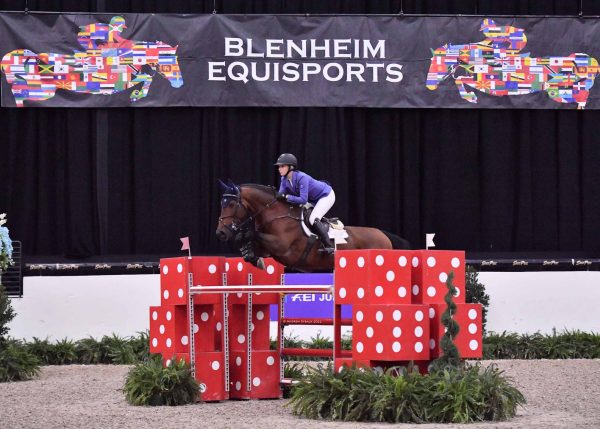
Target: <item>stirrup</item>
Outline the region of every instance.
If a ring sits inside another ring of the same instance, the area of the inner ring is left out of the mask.
[[[329,255],[333,254],[335,250],[333,247],[320,247],[318,250],[318,252],[322,253],[326,253]]]

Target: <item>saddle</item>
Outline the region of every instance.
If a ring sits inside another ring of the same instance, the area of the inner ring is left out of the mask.
[[[344,225],[338,217],[332,218],[323,217],[322,219],[329,227],[328,233],[330,238],[334,240],[335,243],[345,243],[348,236]],[[312,235],[318,236],[317,232],[315,231],[314,226],[310,224],[309,219],[314,207],[310,204],[302,205],[301,216],[303,229],[308,236]]]

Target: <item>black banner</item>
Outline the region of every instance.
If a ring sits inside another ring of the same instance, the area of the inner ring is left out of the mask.
[[[0,55],[2,59],[1,106],[6,107],[248,106],[332,106],[417,108],[487,108],[600,109],[600,88],[594,88],[600,54],[600,24],[597,19],[555,18],[368,16],[174,15],[135,14],[114,15],[3,13],[0,17]]]

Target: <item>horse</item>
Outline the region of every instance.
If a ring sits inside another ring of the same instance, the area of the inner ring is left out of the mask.
[[[236,185],[230,181],[228,185],[219,181],[223,193],[221,199],[221,210],[216,231],[217,238],[223,242],[234,241],[237,237],[244,236],[251,238],[257,256],[264,257],[270,256],[283,265],[294,270],[306,272],[333,271],[334,255],[319,252],[320,242],[316,237],[307,235],[303,230],[302,223],[305,217],[302,213],[303,207],[276,199],[275,187],[256,184],[248,184]],[[336,245],[336,249],[410,249],[410,244],[407,240],[379,229],[366,227],[346,226],[345,230],[347,234],[346,243]]]
[[[477,103],[477,94],[467,87],[495,96],[521,95],[545,91],[552,100],[561,103],[577,103],[577,109],[584,109],[596,76],[599,71],[597,60],[584,53],[573,53],[565,57],[549,57],[533,58],[527,53],[521,53],[514,49],[500,48],[490,40],[481,42],[455,45],[446,44],[432,51],[431,62],[427,76],[426,87],[431,90],[437,89],[439,84],[450,77],[454,79],[461,98],[470,103]]]
[[[77,52],[73,54],[43,53],[38,54],[26,49],[19,49],[9,52],[2,58],[1,69],[4,73],[14,95],[17,107],[23,107],[26,100],[43,101],[52,98],[59,89],[81,93],[109,95],[124,91],[141,84],[141,88],[134,89],[130,95],[130,100],[134,102],[146,97],[154,77],[157,73],[169,81],[172,87],[179,88],[184,84],[176,53],[178,46],[171,46],[163,42],[130,41],[123,39],[122,43],[116,43],[105,45],[98,49],[90,49],[84,52]]]

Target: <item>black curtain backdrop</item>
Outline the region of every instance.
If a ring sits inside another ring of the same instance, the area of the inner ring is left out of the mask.
[[[179,237],[189,236],[194,254],[230,252],[213,237],[219,210],[216,178],[230,178],[237,182],[278,183],[273,163],[279,153],[287,151],[297,154],[302,169],[333,184],[338,198],[330,214],[340,216],[346,224],[377,226],[407,237],[415,247],[424,247],[424,233],[435,232],[438,248],[466,249],[471,256],[492,252],[529,253],[600,256],[600,111],[520,110],[308,108],[236,108],[8,109],[0,109],[0,212],[7,212],[12,238],[22,241],[26,259],[42,258],[46,261],[87,258],[108,259],[117,255],[134,260],[146,255],[179,255]],[[136,12],[211,13],[215,6],[218,13],[374,13],[519,14],[600,14],[600,2],[575,0],[535,1],[266,1],[164,1],[0,0],[0,10],[35,10],[125,13]]]

